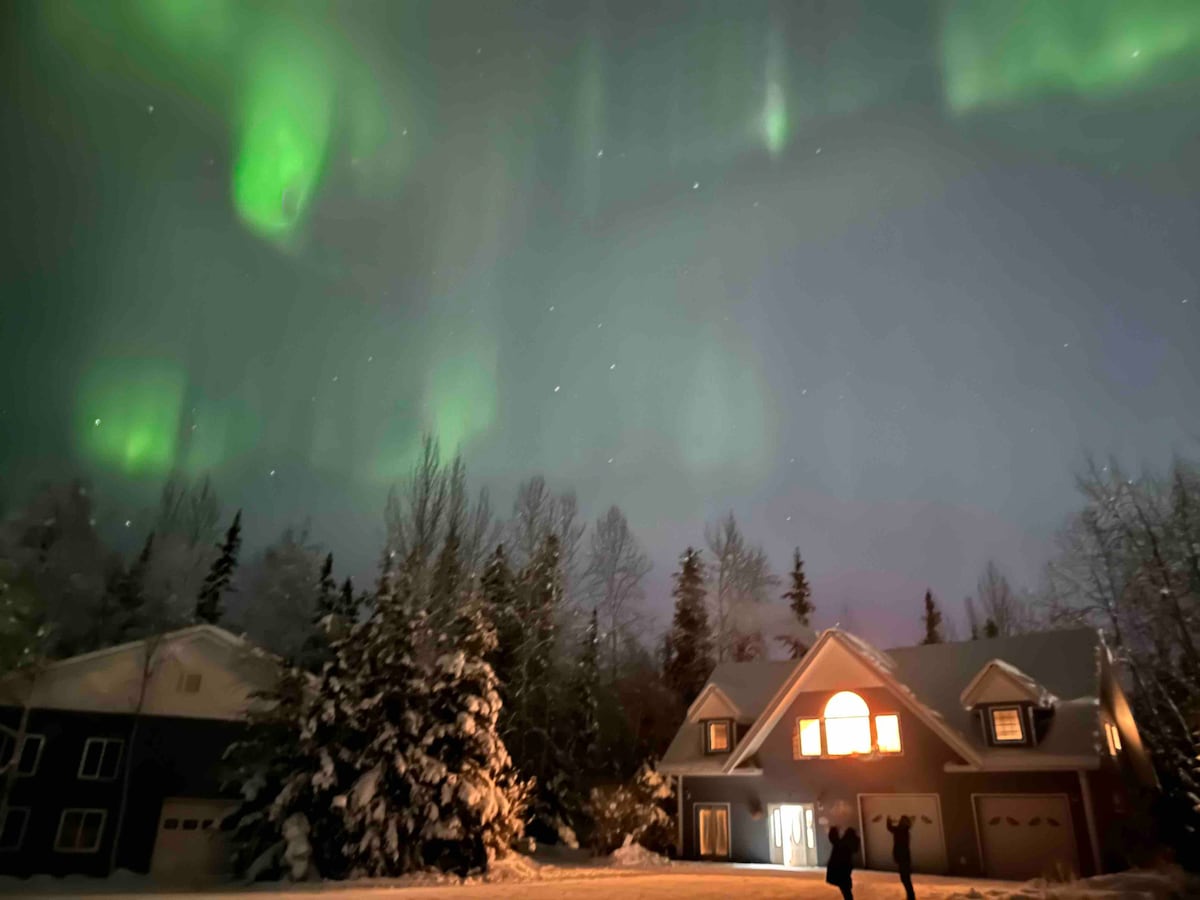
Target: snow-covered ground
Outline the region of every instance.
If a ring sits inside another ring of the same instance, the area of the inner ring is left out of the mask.
[[[250,888],[224,887],[202,892],[170,892],[172,900],[213,900],[224,897],[261,897],[279,900],[494,900],[519,896],[523,900],[620,898],[624,900],[723,900],[734,897],[777,900],[838,900],[838,891],[824,883],[824,871],[784,869],[780,867],[638,861],[627,859],[610,861],[536,863],[521,856],[502,866],[486,880],[473,880],[469,883],[422,883],[370,882],[299,885],[260,885]],[[1066,885],[1032,882],[1028,884],[919,875],[914,877],[915,894],[922,900],[1115,900],[1119,898],[1155,900],[1200,896],[1200,884],[1185,882],[1178,870],[1106,876]],[[0,892],[8,896],[75,897],[92,895],[133,900],[166,893],[161,886],[129,874],[108,881],[40,878],[27,881],[0,878]],[[905,895],[893,873],[855,871],[855,897],[859,900],[897,900]]]

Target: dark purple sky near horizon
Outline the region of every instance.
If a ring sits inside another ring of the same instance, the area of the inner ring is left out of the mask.
[[[589,521],[617,503],[654,559],[646,606],[664,622],[677,555],[730,509],[783,575],[797,545],[808,563],[821,627],[841,620],[884,646],[916,640],[922,593],[930,586],[955,619],[989,558],[1019,585],[1034,586],[1059,527],[1078,504],[1072,477],[1089,452],[1137,471],[1197,452],[1200,375],[1200,19],[1184,4],[1060,3],[1052,16],[1040,4],[904,6],[888,2],[699,4],[264,3],[195,28],[197,49],[171,43],[142,18],[143,3],[98,1],[80,17],[26,1],[0,10],[0,480],[9,509],[39,480],[85,475],[97,484],[104,533],[131,549],[166,473],[211,474],[228,512],[243,506],[252,548],[305,518],[345,572],[369,579],[383,539],[382,508],[424,429],[460,445],[473,480],[506,512],[519,480],[541,472],[555,489],[574,490]],[[334,98],[310,197],[285,189],[286,239],[264,233],[232,185],[249,152],[246,106],[265,67],[252,36],[280,33],[320,52],[305,63]]]

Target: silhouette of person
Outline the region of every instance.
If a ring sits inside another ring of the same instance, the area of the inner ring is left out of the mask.
[[[906,900],[916,900],[911,879],[912,867],[910,843],[912,822],[908,816],[902,815],[894,825],[890,815],[887,820],[887,829],[893,836],[893,858],[897,865],[900,879],[906,893]]]
[[[858,852],[860,844],[854,828],[848,828],[844,834],[840,834],[836,826],[830,829],[829,836],[831,851],[827,865],[826,882],[841,889],[843,900],[853,900],[852,870],[854,854]]]

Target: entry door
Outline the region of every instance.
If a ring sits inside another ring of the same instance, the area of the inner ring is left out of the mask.
[[[812,804],[781,804],[770,807],[770,834],[772,863],[795,867],[816,866],[816,860],[814,808]]]
[[[164,801],[151,866],[152,874],[165,880],[192,882],[212,880],[226,874],[229,866],[228,847],[225,834],[221,830],[221,821],[237,807],[228,800],[196,798],[169,798]]]

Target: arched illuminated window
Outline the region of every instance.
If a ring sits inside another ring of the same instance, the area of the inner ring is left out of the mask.
[[[865,701],[854,692],[844,691],[834,695],[827,703],[824,712],[826,739],[826,750],[829,755],[836,756],[860,753],[869,755],[872,745],[869,710]]]

